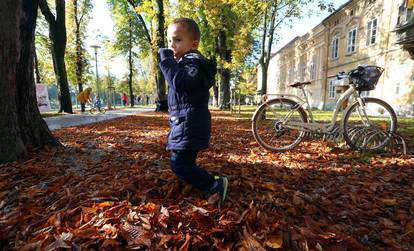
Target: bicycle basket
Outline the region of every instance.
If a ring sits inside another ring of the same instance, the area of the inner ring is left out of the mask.
[[[360,66],[359,68],[358,66],[358,71],[351,75],[351,77],[353,81],[356,85],[356,90],[361,91],[367,91],[374,90],[379,79],[384,69],[380,67],[374,66]]]

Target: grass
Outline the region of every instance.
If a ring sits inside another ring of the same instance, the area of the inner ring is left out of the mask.
[[[397,133],[402,136],[406,144],[409,153],[414,153],[414,118],[410,118],[397,116],[398,120],[397,125]],[[241,119],[251,120],[252,116],[253,116],[254,112],[258,106],[245,106],[240,106],[240,112],[237,106],[234,108],[233,115]],[[313,109],[312,113],[316,121],[323,121],[327,122],[331,120],[332,111],[324,111]],[[341,113],[338,113],[337,121],[341,119]]]

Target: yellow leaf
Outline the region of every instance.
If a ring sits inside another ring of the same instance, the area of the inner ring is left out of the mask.
[[[277,249],[282,248],[283,243],[283,239],[281,234],[280,233],[277,235],[273,235],[269,236],[267,241],[264,243],[268,246],[274,249]]]
[[[387,206],[393,206],[397,204],[397,200],[395,199],[379,199]]]
[[[108,207],[113,205],[113,202],[107,201],[103,202],[102,202],[97,206],[102,207]]]

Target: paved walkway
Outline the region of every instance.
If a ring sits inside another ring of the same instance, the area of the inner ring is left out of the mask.
[[[104,114],[99,113],[97,114],[91,114],[87,112],[80,114],[69,114],[58,116],[44,118],[50,130],[54,130],[66,127],[70,127],[74,126],[94,123],[102,121],[107,120],[123,117],[147,111],[154,111],[155,107],[147,107],[143,108],[128,108],[108,111]]]

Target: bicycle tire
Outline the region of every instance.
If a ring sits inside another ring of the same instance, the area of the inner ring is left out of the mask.
[[[105,108],[101,108],[100,112],[103,114],[107,113],[106,112],[106,109]]]
[[[97,109],[93,107],[90,109],[90,113],[92,114],[96,114],[97,113]]]
[[[252,130],[254,138],[262,147],[270,151],[283,151],[290,150],[297,146],[305,135],[305,131],[303,129],[299,129],[294,126],[286,126],[290,122],[296,122],[307,123],[307,117],[306,113],[302,107],[299,107],[299,104],[293,100],[285,98],[276,98],[264,103],[258,107],[253,116],[252,121]],[[288,118],[285,116],[291,114]]]
[[[389,104],[380,99],[370,97],[366,97],[361,99],[365,108],[361,108],[359,101],[353,103],[344,113],[344,117],[341,121],[343,137],[348,146],[355,150],[371,152],[381,151],[391,142],[391,138],[397,129],[397,117],[395,112]],[[365,113],[366,115],[362,114],[360,113]]]

